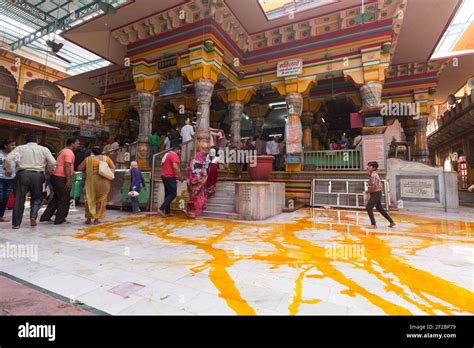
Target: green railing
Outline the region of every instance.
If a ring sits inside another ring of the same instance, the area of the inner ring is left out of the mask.
[[[360,149],[349,149],[345,150],[337,150],[315,151],[310,151],[304,152],[304,160],[305,170],[353,170],[358,171],[362,169],[362,155]]]

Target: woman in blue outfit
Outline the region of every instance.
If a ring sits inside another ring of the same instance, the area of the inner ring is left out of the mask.
[[[139,213],[140,211],[139,206],[138,195],[141,189],[141,185],[145,190],[145,181],[143,175],[139,169],[138,170],[138,165],[136,161],[132,161],[130,165],[130,172],[131,176],[130,183],[130,193],[132,208],[133,213]]]

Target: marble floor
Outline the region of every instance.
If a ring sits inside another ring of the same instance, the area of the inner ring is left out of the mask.
[[[180,216],[164,218],[146,214],[133,217],[130,213],[110,210],[103,225],[87,226],[83,224],[83,210],[71,211],[68,225],[55,226],[49,223],[42,223],[33,228],[24,223],[21,229],[12,231],[10,223],[0,223],[0,272],[61,297],[113,315],[144,314],[191,315],[195,314],[256,315],[453,315],[474,313],[474,209],[463,209],[458,213],[445,213],[422,211],[391,213],[398,225],[390,230],[380,215],[376,215],[380,227],[376,230],[367,230],[368,218],[364,212],[315,209],[304,209],[262,222],[241,222],[204,219],[192,221]],[[0,307],[6,306],[5,291],[0,290]]]

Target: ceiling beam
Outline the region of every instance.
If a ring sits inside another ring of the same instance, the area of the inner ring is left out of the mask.
[[[34,41],[58,30],[63,30],[70,27],[72,23],[78,20],[86,17],[100,10],[99,5],[99,1],[96,1],[84,6],[48,25],[43,27],[36,31],[16,41],[11,44],[11,50],[13,51]],[[115,3],[119,0],[111,0],[109,4],[113,5]]]
[[[36,17],[44,21],[45,22],[54,22],[55,18],[42,10],[36,6],[29,3],[25,0],[20,0],[18,1],[11,1],[10,4],[16,7],[24,10],[30,13]]]

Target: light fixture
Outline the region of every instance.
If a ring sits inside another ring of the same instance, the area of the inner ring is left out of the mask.
[[[268,104],[270,108],[277,106],[286,106],[287,102],[286,104],[286,101],[282,101],[284,102],[273,102]]]

